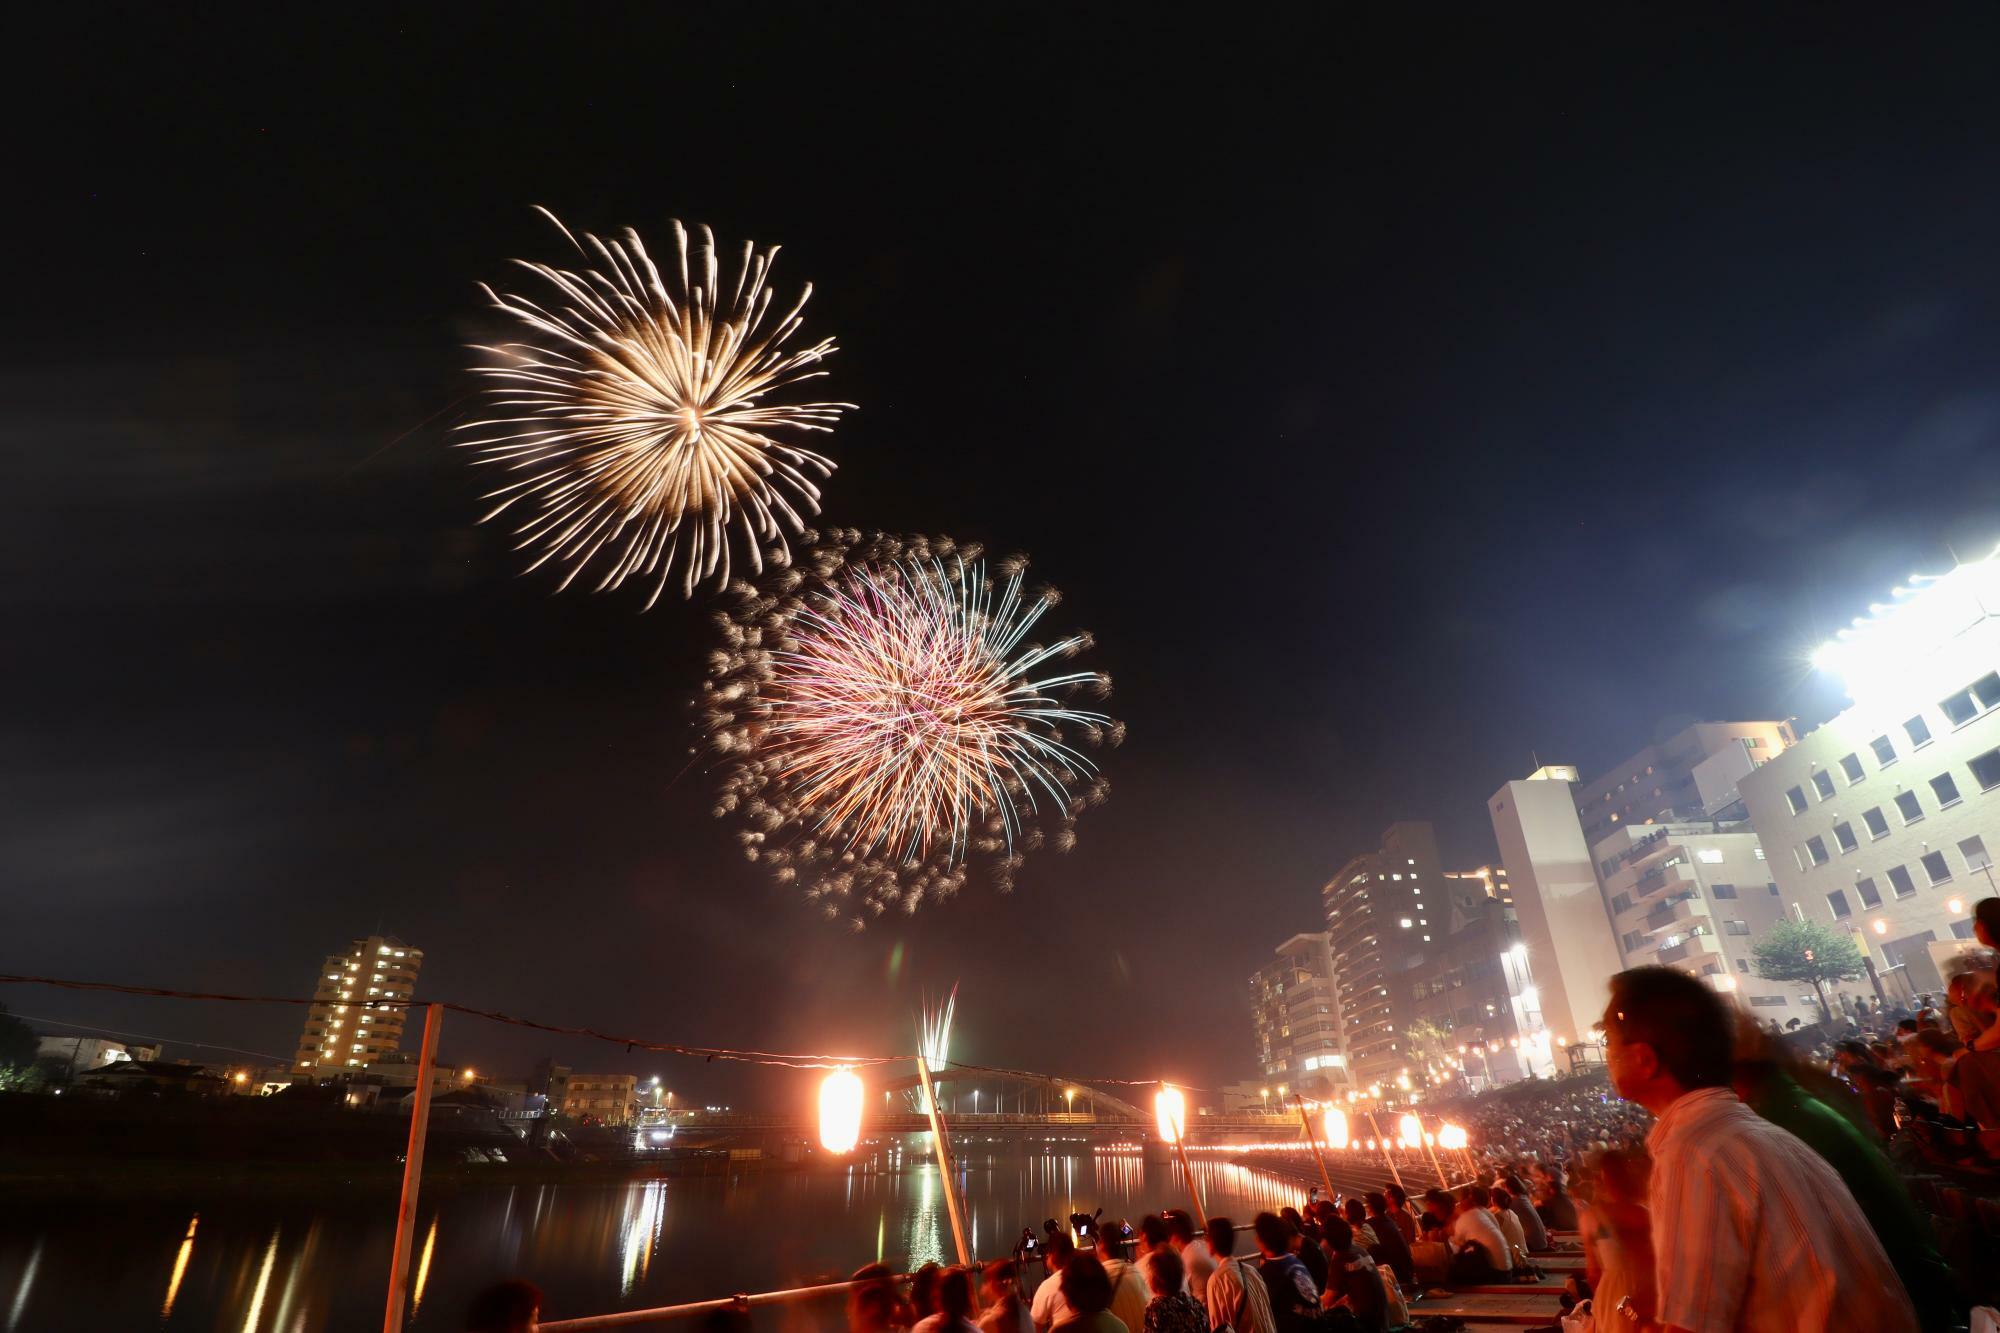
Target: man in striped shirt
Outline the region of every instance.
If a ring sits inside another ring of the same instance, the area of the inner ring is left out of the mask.
[[[1603,1024],[1610,1077],[1619,1096],[1644,1106],[1658,1118],[1647,1143],[1654,1159],[1650,1202],[1659,1307],[1645,1327],[1670,1333],[1825,1333],[1831,1330],[1914,1333],[1918,1326],[1909,1300],[1870,1227],[1836,1172],[1799,1139],[1756,1116],[1729,1090],[1734,1033],[1729,1010],[1717,994],[1697,978],[1667,967],[1643,967],[1614,976]]]

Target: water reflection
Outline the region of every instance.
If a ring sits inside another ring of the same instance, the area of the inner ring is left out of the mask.
[[[956,1258],[937,1167],[925,1160],[887,1148],[836,1171],[783,1171],[590,1184],[446,1188],[429,1195],[412,1276],[412,1326],[448,1330],[473,1291],[504,1278],[525,1277],[543,1288],[549,1317],[608,1312],[826,1280],[874,1259],[897,1267]],[[379,1322],[395,1223],[394,1195],[189,1196],[184,1202],[52,1200],[0,1213],[0,1333],[71,1329],[78,1311],[90,1310],[100,1327],[271,1333],[333,1333]],[[983,1258],[1006,1253],[1021,1229],[1080,1210],[1127,1218],[1187,1202],[1177,1165],[1073,1142],[1030,1145],[968,1143],[959,1160],[970,1234]],[[1300,1191],[1264,1173],[1210,1161],[1195,1164],[1198,1184],[1211,1210],[1245,1220],[1259,1209],[1296,1201]],[[804,1333],[840,1326],[838,1302],[794,1319],[758,1321],[758,1333]]]
[[[174,1264],[164,1300],[160,1310],[160,1317],[163,1322],[170,1316],[192,1252],[199,1220],[199,1213],[195,1213],[191,1218]]]

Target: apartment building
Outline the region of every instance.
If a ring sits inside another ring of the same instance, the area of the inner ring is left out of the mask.
[[[1448,910],[1444,878],[1433,826],[1422,822],[1398,822],[1385,830],[1378,850],[1349,860],[1321,891],[1337,997],[1343,1048],[1354,1082],[1363,1086],[1397,1078],[1409,1065],[1406,1043],[1399,1031],[1399,1004],[1392,986],[1394,975],[1422,964],[1424,947],[1445,936]]]
[[[321,1075],[366,1068],[400,1046],[409,1002],[424,954],[393,936],[375,936],[351,940],[346,952],[327,955],[321,964],[293,1064],[294,1072]]]
[[[1342,1035],[1339,997],[1327,932],[1297,934],[1276,949],[1277,958],[1250,978],[1257,1065],[1265,1084],[1312,1097],[1328,1097],[1352,1087]]]
[[[2000,554],[1933,578],[1916,577],[1814,656],[1816,666],[1841,676],[1852,705],[1741,782],[1749,819],[1761,838],[1783,901],[1805,917],[1848,930],[1892,989],[1936,993],[1944,986],[1943,964],[1971,938],[1970,912],[1979,899],[1997,894],[1991,855],[2000,845],[2000,657]]]

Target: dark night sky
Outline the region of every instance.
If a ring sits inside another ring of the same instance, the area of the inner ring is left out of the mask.
[[[15,162],[0,399],[0,970],[297,994],[323,951],[381,923],[430,951],[420,993],[700,1043],[903,1051],[920,991],[963,979],[959,1050],[966,1058],[1073,1073],[1223,1080],[1249,1074],[1243,978],[1284,937],[1315,922],[1318,884],[1393,818],[1435,819],[1454,863],[1492,856],[1483,798],[1540,756],[1601,767],[1680,719],[1830,713],[1804,652],[1899,579],[2000,539],[2000,108],[1995,11],[1796,9],[1758,19],[1502,12],[1335,18],[1317,29],[1227,9],[1175,28],[1150,9],[1086,26],[1064,7],[1014,9],[984,30],[938,26],[929,9],[710,6],[672,21],[538,7],[396,28],[362,15],[173,26],[135,11],[29,37],[31,155]],[[533,203],[596,231],[683,218],[785,245],[780,284],[816,283],[807,331],[838,336],[837,393],[862,405],[834,440],[827,518],[1026,549],[1098,641],[1131,734],[1075,854],[1032,861],[1013,897],[981,892],[855,937],[825,925],[739,858],[688,755],[687,701],[709,639],[701,602],[640,614],[636,595],[553,597],[475,517],[478,483],[444,443],[468,386],[462,344],[493,331],[473,285],[515,256],[559,257]],[[12,990],[17,1011],[289,1054],[298,1014]],[[446,1056],[505,1070],[553,1048],[580,1064],[660,1072],[691,1096],[804,1096],[803,1081],[549,1043],[464,1020],[447,1026]]]

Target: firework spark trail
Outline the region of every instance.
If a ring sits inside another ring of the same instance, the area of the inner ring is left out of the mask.
[[[832,459],[773,438],[770,431],[831,431],[848,403],[769,404],[765,396],[826,374],[816,366],[836,349],[830,338],[796,351],[784,346],[800,328],[811,285],[775,320],[768,279],[779,248],[745,243],[733,281],[724,289],[712,234],[701,227],[691,270],[688,231],[674,222],[676,263],[665,280],[635,231],[609,241],[572,233],[546,209],[541,211],[593,266],[576,271],[516,260],[552,289],[544,302],[482,286],[493,306],[527,327],[535,341],[479,347],[492,361],[474,369],[485,381],[494,416],[464,425],[479,461],[523,476],[486,494],[495,504],[481,522],[521,504],[517,549],[539,548],[530,570],[551,562],[566,568],[563,589],[596,562],[601,592],[634,577],[652,580],[651,608],[678,567],[684,596],[704,579],[729,580],[732,539],[743,542],[753,574],[764,569],[763,543],[772,543],[774,563],[789,560],[786,538],[818,510],[818,479],[833,472]]]
[[[1037,646],[1026,641],[1056,597],[1025,590],[1023,563],[1009,562],[991,579],[976,548],[959,549],[947,539],[897,539],[842,532],[815,546],[767,592],[737,583],[733,607],[720,616],[727,648],[713,659],[706,699],[711,743],[734,760],[717,813],[742,815],[741,837],[751,858],[773,863],[782,882],[803,879],[831,916],[856,907],[873,914],[956,892],[974,855],[993,862],[995,883],[1006,889],[1026,853],[1045,845],[1044,822],[1054,820],[1058,845],[1069,846],[1081,807],[1102,799],[1107,787],[1077,743],[1119,743],[1123,728],[1104,713],[1072,704],[1077,692],[1109,690],[1098,672],[1044,671],[1090,646],[1084,634]]]

